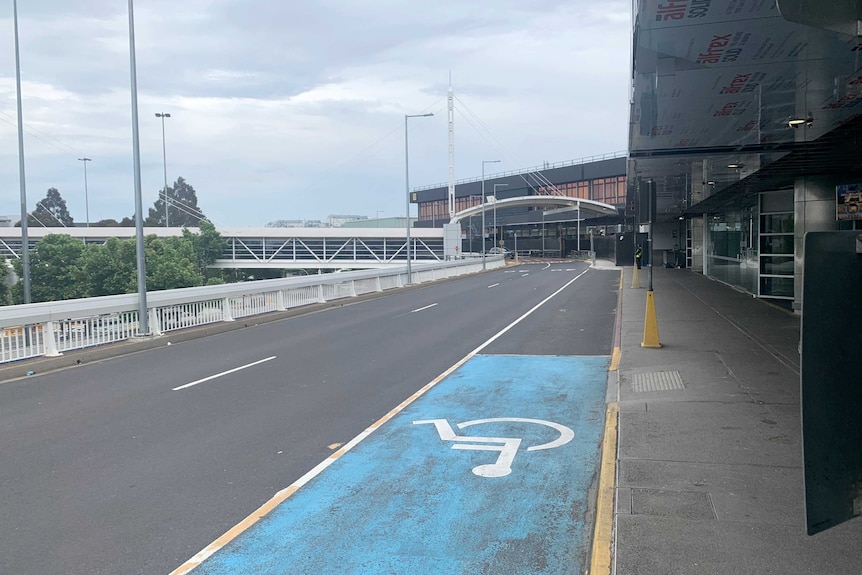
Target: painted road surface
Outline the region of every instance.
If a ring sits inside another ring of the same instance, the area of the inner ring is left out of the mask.
[[[276,574],[526,574],[582,574],[587,561],[592,523],[588,515],[588,494],[597,471],[604,420],[608,357],[477,356],[471,359],[340,458],[275,509],[193,570],[195,575]]]

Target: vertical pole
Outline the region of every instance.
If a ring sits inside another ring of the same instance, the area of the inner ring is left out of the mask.
[[[647,245],[649,250],[648,253],[649,260],[648,279],[648,291],[653,292],[653,229],[654,219],[653,215],[654,189],[655,189],[651,184],[648,187],[649,202],[648,206],[649,210],[649,225]]]
[[[406,215],[406,246],[407,268],[407,284],[412,284],[411,249],[410,221],[409,214],[410,197],[409,186],[409,159],[408,136],[408,123],[409,115],[405,115],[405,185]]]
[[[482,204],[482,228],[481,232],[482,248],[481,252],[482,254],[482,270],[486,270],[485,239],[485,163],[483,160],[482,165],[482,178],[481,182]]]
[[[163,142],[163,159],[164,181],[164,188],[165,216],[165,228],[169,227],[169,215],[168,192],[166,164],[166,151],[165,128],[165,120],[166,114],[162,113],[161,118]]]
[[[138,318],[140,335],[149,335],[149,320],[147,310],[146,274],[143,228],[141,182],[141,174],[138,113],[134,25],[133,0],[128,0],[129,24],[130,60],[131,93],[133,148],[135,199],[136,241],[138,296],[139,301]]]
[[[20,71],[18,24],[17,7],[17,0],[13,0],[13,13],[16,75],[17,109],[19,168],[20,201],[22,244],[21,252],[23,280],[23,296],[25,305],[31,303],[30,266],[27,205],[26,196],[25,169],[23,133],[22,98]]]
[[[578,199],[577,206],[577,251],[580,252],[580,225],[581,215],[580,206],[580,202]]]
[[[87,157],[83,159],[84,169],[85,191],[85,207],[86,227],[89,228],[90,226],[89,210],[88,201],[88,189],[87,166],[87,162],[90,161]]]

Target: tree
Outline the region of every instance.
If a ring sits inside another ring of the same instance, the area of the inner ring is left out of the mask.
[[[198,286],[204,284],[204,277],[198,270],[198,262],[192,243],[183,238],[174,237],[160,238],[153,235],[147,237],[145,243],[147,282],[147,290],[162,290]]]
[[[77,280],[82,287],[82,291],[89,297],[130,293],[134,293],[137,288],[137,271],[136,248],[134,240],[120,240],[116,238],[108,238],[104,245],[88,244],[79,261]]]
[[[35,227],[70,227],[74,225],[74,221],[67,208],[66,203],[57,189],[52,187],[48,189],[47,193],[45,198],[37,202],[35,210],[28,215],[28,226]],[[15,226],[20,228],[20,222]]]
[[[179,177],[173,186],[159,191],[159,198],[149,210],[149,214],[143,225],[151,227],[165,227],[165,193],[169,203],[167,222],[170,227],[193,227],[198,225],[200,221],[207,219],[198,207],[196,193],[193,187],[186,182],[183,178]]]
[[[79,261],[84,250],[84,243],[65,234],[49,234],[37,242],[30,253],[30,274],[31,296],[33,302],[55,301],[86,297],[78,278]],[[13,265],[18,276],[23,278],[23,273],[21,260],[15,260]]]
[[[6,282],[8,277],[13,274],[13,269],[3,255],[0,255],[0,306],[11,304],[11,293],[10,284]]]
[[[198,270],[201,275],[207,279],[207,283],[212,283],[210,280],[221,276],[220,272],[213,270],[209,268],[217,259],[223,256],[224,250],[226,245],[226,241],[211,222],[205,220],[198,223],[199,233],[193,233],[187,229],[183,229],[183,239],[191,244],[196,255]]]

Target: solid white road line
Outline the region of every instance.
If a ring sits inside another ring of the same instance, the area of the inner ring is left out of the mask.
[[[434,307],[438,305],[438,303],[434,303],[424,307],[413,310],[409,313],[416,313]]]
[[[489,289],[500,285],[499,283],[496,283],[494,284],[488,286]]]
[[[185,389],[210,380],[242,370],[277,358],[277,356],[272,356],[243,366],[242,366],[209,376],[181,386],[171,389],[174,391]]]

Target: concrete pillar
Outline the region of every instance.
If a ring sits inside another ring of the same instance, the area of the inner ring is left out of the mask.
[[[797,177],[794,183],[794,246],[795,250],[794,265],[794,296],[793,309],[799,314],[802,309],[802,286],[804,259],[804,237],[807,232],[814,231],[828,231],[837,229],[836,212],[835,186],[841,182],[832,177],[824,176]]]

